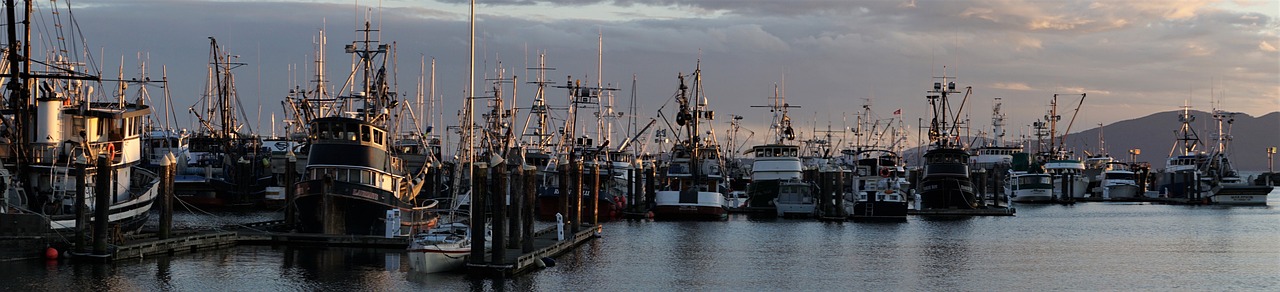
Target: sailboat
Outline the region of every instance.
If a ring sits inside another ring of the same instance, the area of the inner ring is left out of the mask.
[[[403,233],[402,228],[425,228],[435,225],[437,218],[420,212],[429,212],[418,207],[434,205],[434,200],[417,200],[416,194],[425,186],[421,179],[423,173],[412,173],[391,147],[393,128],[399,123],[391,113],[399,105],[396,92],[392,91],[386,55],[390,46],[369,38],[378,33],[366,19],[363,29],[357,31],[365,37],[346,47],[346,51],[354,55],[356,62],[353,67],[352,80],[336,97],[315,99],[318,104],[311,108],[331,108],[330,115],[310,119],[308,128],[310,140],[305,176],[295,186],[298,194],[295,201],[299,216],[298,226],[301,232],[337,235],[371,235],[393,237]]]
[[[724,178],[718,144],[705,142],[712,137],[701,136],[706,128],[700,129],[701,124],[706,123],[715,115],[709,110],[706,96],[702,93],[701,72],[699,66],[691,76],[693,83],[692,90],[686,83],[686,75],[679,75],[679,84],[676,96],[679,108],[676,114],[676,122],[684,129],[683,140],[672,146],[668,163],[664,186],[656,191],[654,199],[653,218],[657,220],[721,220],[727,218],[728,211],[721,188]]]
[[[101,85],[101,76],[86,73],[90,67],[71,57],[53,54],[42,56],[31,55],[34,51],[65,52],[66,48],[29,49],[31,29],[30,23],[19,23],[15,19],[14,1],[7,1],[9,35],[1,66],[6,71],[0,83],[4,83],[5,106],[0,112],[0,220],[0,234],[45,236],[49,232],[85,227],[90,221],[87,217],[77,218],[77,212],[105,212],[110,229],[131,233],[142,226],[157,194],[158,175],[141,166],[144,121],[152,110],[143,96],[133,99],[126,97],[127,83],[121,82],[115,95],[93,94]],[[97,184],[83,189],[83,196],[78,196],[77,181]],[[109,209],[104,211],[96,206],[105,201]],[[31,19],[31,10],[27,9],[25,19]],[[142,80],[149,80],[144,70]],[[26,30],[26,34],[12,34]]]

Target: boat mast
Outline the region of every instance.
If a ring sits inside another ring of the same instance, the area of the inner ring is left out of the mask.
[[[781,91],[778,84],[774,84],[774,94],[770,99],[774,102],[770,105],[762,106],[751,106],[749,107],[769,108],[772,115],[771,129],[774,133],[774,139],[773,143],[781,145],[788,141],[792,141],[796,139],[792,125],[791,120],[788,114],[788,108],[799,108],[802,106],[795,106],[785,102],[785,98]]]
[[[992,116],[993,136],[996,138],[992,146],[999,147],[1003,145],[1005,134],[1006,134],[1004,128],[1005,123],[1004,121],[1006,116],[1001,112],[1002,98],[996,97],[994,100]]]
[[[1190,113],[1190,105],[1183,105],[1183,111],[1179,116],[1181,127],[1178,132],[1182,135],[1175,142],[1175,144],[1169,156],[1173,156],[1173,152],[1179,148],[1179,144],[1181,145],[1182,155],[1192,155],[1200,142],[1199,138],[1193,127],[1191,127],[1191,123],[1195,120],[1195,116]]]

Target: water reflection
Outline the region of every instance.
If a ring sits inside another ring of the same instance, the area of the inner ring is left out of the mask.
[[[920,266],[922,270],[920,274],[925,282],[923,287],[964,287],[970,280],[966,275],[969,270],[970,244],[970,225],[972,217],[932,217],[925,217],[920,221],[921,233],[923,238],[920,251],[924,258]]]

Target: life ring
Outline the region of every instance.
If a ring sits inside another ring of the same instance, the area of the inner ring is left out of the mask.
[[[114,162],[115,154],[114,143],[107,143],[105,149],[105,153],[110,161]]]
[[[885,178],[890,177],[890,173],[891,174],[888,168],[881,168],[880,171],[880,176],[885,177]]]

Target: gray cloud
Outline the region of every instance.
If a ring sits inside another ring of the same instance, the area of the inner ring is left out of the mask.
[[[509,72],[526,81],[531,74],[523,69],[535,50],[546,50],[557,83],[568,77],[595,80],[597,33],[604,32],[604,81],[629,90],[631,75],[636,74],[642,115],[649,116],[674,92],[676,72],[690,72],[700,58],[714,110],[748,117],[747,125],[761,135],[769,112],[747,106],[765,104],[775,85],[785,78],[788,101],[805,107],[796,111],[799,125],[839,123],[843,113],[855,111],[865,98],[872,98],[876,108],[885,114],[901,107],[911,120],[927,113],[923,92],[946,65],[948,75],[960,77],[960,86],[974,86],[971,119],[985,122],[991,97],[1004,97],[1011,124],[1027,124],[1042,114],[1052,93],[1090,92],[1077,126],[1128,119],[1158,111],[1173,110],[1190,97],[1197,107],[1207,108],[1211,78],[1225,98],[1224,107],[1255,115],[1280,110],[1280,60],[1277,15],[1221,10],[1197,1],[1172,2],[994,1],[599,1],[486,1],[479,12],[477,72],[492,72],[499,57]],[[253,65],[238,72],[242,95],[274,112],[294,76],[308,76],[309,72],[289,73],[288,66],[308,67],[316,30],[328,26],[330,76],[343,73],[349,61],[340,48],[355,37],[353,30],[366,10],[347,5],[306,3],[266,3],[124,1],[87,6],[76,11],[92,45],[105,51],[106,68],[115,68],[122,54],[130,64],[136,51],[149,53],[154,76],[160,64],[168,66],[177,105],[189,106],[202,88],[209,35]],[[438,90],[452,114],[465,87],[467,28],[464,15],[395,2],[403,6],[380,11],[384,40],[398,42],[401,91],[409,95],[417,76],[419,55],[438,59]],[[543,3],[564,7],[598,3],[629,7],[641,5],[671,6],[694,11],[721,11],[723,16],[711,18],[644,19],[613,21],[502,16],[487,13]],[[618,93],[622,104],[630,94],[625,90]],[[522,104],[531,90],[521,88]]]

